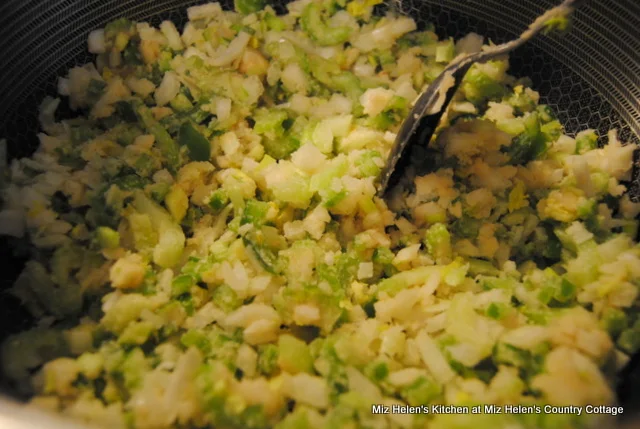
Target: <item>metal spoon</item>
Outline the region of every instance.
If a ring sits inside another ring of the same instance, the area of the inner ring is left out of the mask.
[[[383,198],[401,179],[409,162],[409,157],[412,146],[422,144],[427,145],[439,123],[442,116],[447,109],[464,76],[473,64],[477,62],[484,62],[509,52],[524,44],[545,29],[551,19],[569,16],[581,0],[565,0],[563,3],[539,16],[519,38],[503,44],[492,47],[482,52],[457,57],[428,87],[419,97],[401,127],[379,180],[380,184],[378,195]]]

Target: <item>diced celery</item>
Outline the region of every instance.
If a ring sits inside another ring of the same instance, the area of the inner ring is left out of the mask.
[[[86,98],[89,104],[93,105],[98,102],[98,101],[102,96],[107,87],[107,83],[101,80],[91,79],[88,84],[87,89]]]
[[[427,379],[423,375],[407,386],[402,388],[400,394],[407,402],[411,406],[419,406],[431,403],[431,402],[440,397],[442,393],[442,389],[435,381]]]
[[[576,145],[575,154],[583,154],[598,147],[597,145],[598,137],[595,130],[590,129],[581,132],[577,134],[576,139]]]
[[[109,134],[112,139],[119,144],[123,146],[127,146],[133,143],[137,137],[144,133],[142,131],[136,124],[119,124],[112,128]],[[131,107],[131,103],[126,103],[129,104]]]
[[[349,14],[355,17],[366,16],[370,14],[373,7],[374,6],[383,2],[383,0],[356,0],[348,2],[347,6],[347,10]]]
[[[111,38],[115,37],[118,33],[123,32],[127,33],[131,31],[134,27],[135,23],[126,18],[121,18],[114,20],[107,23],[104,29],[106,38]]]
[[[50,262],[51,274],[51,279],[57,284],[63,285],[68,283],[73,271],[82,267],[84,257],[86,253],[81,247],[72,245],[59,247],[54,252]]]
[[[455,50],[455,45],[453,39],[450,39],[442,42],[439,42],[436,48],[435,57],[435,61],[438,63],[447,63],[454,59],[456,53]]]
[[[249,199],[251,200],[247,200],[242,216],[241,220],[241,224],[251,223],[258,227],[265,223],[265,219],[270,208],[270,204],[266,202],[260,201],[253,199]]]
[[[341,295],[335,292],[331,295],[315,286],[307,286],[300,288],[295,288],[287,287],[278,295],[273,298],[274,305],[285,321],[285,323],[293,323],[293,313],[296,306],[300,304],[315,305],[320,311],[320,320],[318,324],[322,332],[326,334],[331,331],[340,318],[343,316],[344,310],[340,305],[341,299]]]
[[[70,140],[73,145],[78,145],[94,138],[100,133],[88,124],[80,124],[82,125],[70,127],[69,131],[70,133]]]
[[[259,134],[268,134],[274,136],[281,136],[284,132],[283,124],[286,119],[287,121],[288,116],[286,111],[281,109],[258,109],[253,118],[255,122],[253,128],[254,131]]]
[[[356,161],[356,165],[359,169],[363,177],[377,176],[380,172],[381,168],[379,164],[381,160],[381,154],[377,151],[367,151]]]
[[[603,313],[601,317],[601,324],[603,328],[607,330],[612,337],[616,337],[628,327],[628,319],[626,315],[622,310],[615,308],[607,308]]]
[[[331,208],[337,205],[347,197],[347,192],[343,190],[337,191],[330,189],[323,192],[323,205],[327,208]]]
[[[378,63],[383,66],[386,65],[395,64],[396,59],[394,57],[392,52],[388,51],[377,51],[375,55]]]
[[[113,249],[119,247],[120,243],[120,236],[118,232],[110,228],[106,227],[98,227],[96,230],[96,238],[101,248],[106,249]]]
[[[493,302],[486,308],[485,314],[489,317],[493,319],[500,320],[504,318],[509,313],[510,307],[503,303],[499,303]]]
[[[155,159],[151,156],[147,154],[141,154],[134,163],[133,167],[138,175],[141,177],[148,177],[152,175],[156,168],[156,164]],[[144,184],[147,181],[143,181]]]
[[[469,216],[464,215],[455,221],[452,226],[452,232],[456,235],[463,238],[472,238],[477,237],[480,226],[480,221]]]
[[[303,11],[300,21],[302,28],[319,44],[324,46],[337,45],[341,44],[347,41],[351,34],[352,30],[350,27],[331,27],[324,23],[322,17],[322,13],[317,3],[310,2]]]
[[[300,372],[313,372],[313,360],[307,344],[291,335],[285,334],[278,337],[278,364],[282,370],[294,374]]]
[[[427,281],[430,276],[440,271],[442,267],[432,266],[425,266],[406,271],[401,272],[390,278],[381,281],[377,287],[377,294],[384,293],[390,296],[394,296],[402,290]]]
[[[166,72],[172,69],[171,63],[173,56],[171,52],[165,50],[160,53],[158,60],[158,67],[161,72]],[[180,106],[182,107],[187,104],[181,102]],[[173,104],[172,107],[177,108],[173,106]]]
[[[256,258],[266,271],[273,274],[281,273],[282,267],[277,255],[277,251],[271,248],[265,244],[264,234],[261,232],[249,231],[243,238],[243,242],[246,248],[253,253]]]
[[[623,331],[620,335],[617,341],[617,345],[625,352],[629,354],[633,354],[640,350],[640,319],[635,322],[633,326]]]
[[[316,267],[317,275],[321,281],[326,281],[336,292],[338,291],[342,292],[344,285],[349,284],[355,278],[358,268],[360,262],[360,258],[353,254],[347,254],[349,253],[339,255],[331,266],[322,264]]]
[[[192,256],[183,266],[181,270],[181,274],[187,274],[193,277],[198,283],[201,279],[201,274],[211,269],[211,262],[210,258],[200,258]]]
[[[436,223],[427,230],[425,237],[425,242],[428,251],[438,262],[446,260],[451,258],[452,249],[451,248],[451,238],[446,226],[441,223]]]
[[[622,230],[624,234],[635,240],[638,235],[638,233],[640,226],[637,221],[633,220],[629,220],[624,226],[623,224]]]
[[[270,30],[277,31],[282,31],[285,29],[285,25],[283,21],[279,18],[273,14],[267,12],[264,16],[264,20]]]
[[[210,207],[215,210],[220,210],[226,206],[229,202],[229,197],[223,189],[219,189],[214,191],[210,197],[209,204]]]
[[[128,325],[125,329],[120,335],[118,339],[118,344],[129,346],[136,345],[142,345],[147,341],[154,330],[154,326],[150,322],[144,321],[134,322]]]
[[[117,371],[122,375],[124,383],[124,387],[128,389],[134,389],[139,387],[144,377],[145,372],[148,371],[149,367],[143,351],[138,346],[128,353],[124,360],[121,364]]]
[[[497,364],[504,364],[514,366],[520,368],[522,372],[528,376],[534,375],[542,370],[545,356],[548,350],[548,346],[544,343],[536,348],[532,352],[518,348],[508,344],[498,342],[495,347],[493,353],[493,361]]]
[[[394,125],[396,121],[394,113],[391,111],[384,111],[369,119],[366,123],[367,126],[380,130],[386,130],[390,128]]]
[[[286,159],[300,147],[300,141],[295,137],[291,135],[286,135],[274,139],[268,138],[264,138],[262,142],[266,153],[276,159]]]
[[[145,185],[149,183],[149,180],[140,176],[136,174],[126,174],[128,175],[119,176],[113,179],[111,183],[117,186],[121,189],[127,191],[137,189],[142,189]]]
[[[373,256],[373,262],[378,264],[385,265],[391,264],[395,256],[393,252],[388,248],[386,247],[379,247],[375,249]]]
[[[550,224],[543,224],[547,236],[546,243],[541,243],[544,247],[542,253],[544,257],[550,260],[555,261],[560,259],[562,252],[563,244],[557,235],[558,231],[553,229]]]
[[[433,82],[443,71],[446,65],[442,64],[439,64],[435,63],[430,65],[425,72],[425,80],[429,83]],[[470,99],[473,98],[479,98],[479,94],[475,90],[475,88],[469,87],[464,89],[466,97]]]
[[[236,11],[244,15],[248,15],[259,11],[263,9],[265,4],[264,0],[234,0],[234,6]]]
[[[258,368],[261,373],[265,375],[271,375],[277,370],[278,366],[278,352],[279,348],[274,344],[267,344],[259,347]]]
[[[211,299],[213,303],[224,311],[227,312],[233,311],[242,305],[242,300],[238,298],[236,292],[229,286],[224,284],[215,288],[211,295]]]
[[[137,191],[134,195],[134,207],[140,212],[149,216],[154,229],[158,235],[158,242],[155,246],[153,252],[153,258],[155,263],[162,267],[167,268],[171,267],[177,264],[182,256],[185,243],[185,235],[180,226],[173,219],[169,213],[150,199],[142,191]]]
[[[362,80],[352,73],[347,71],[334,75],[329,86],[332,89],[346,94],[352,98],[355,99],[359,98],[364,91]]]
[[[505,92],[503,85],[490,77],[482,71],[474,67],[472,67],[469,72],[465,75],[462,86],[462,89],[467,99],[475,104],[480,103],[488,99],[493,99],[501,96]]]
[[[507,103],[512,106],[517,114],[523,114],[527,112],[530,112],[536,108],[536,102],[530,97],[528,93],[524,91],[522,86],[519,85],[515,87],[514,92],[506,100]]]
[[[561,136],[563,131],[563,127],[557,119],[553,121],[549,122],[542,125],[541,126],[540,130],[544,138],[547,142],[553,142],[557,140]]]
[[[185,112],[189,111],[193,109],[193,105],[189,99],[183,94],[178,94],[170,103],[171,107],[175,110],[181,112]]]
[[[308,206],[309,202],[313,195],[313,191],[310,188],[310,182],[309,178],[301,173],[290,163],[285,163],[281,162],[266,173],[267,186],[273,193],[275,199],[281,202],[288,203],[295,207],[303,208]]]
[[[318,191],[329,189],[334,178],[338,178],[341,177],[347,173],[349,165],[346,157],[337,157],[332,160],[328,166],[319,172],[312,176],[310,183],[310,187],[313,192],[320,192]]]
[[[140,66],[144,64],[144,60],[140,50],[140,40],[135,38],[127,40],[126,38],[121,41],[126,41],[126,45],[122,52],[122,59],[124,64],[131,66]],[[123,34],[120,34],[116,40],[118,42]]]
[[[180,161],[178,145],[167,131],[154,117],[150,109],[140,102],[136,102],[134,105],[135,110],[142,126],[150,133],[154,135],[158,147],[166,159],[170,168],[175,169],[177,168]]]
[[[195,285],[195,279],[190,275],[183,274],[174,278],[171,285],[171,293],[173,297],[177,297],[185,294],[190,291],[191,287]]]
[[[556,290],[554,294],[554,299],[561,303],[566,303],[574,299],[576,295],[577,291],[577,287],[572,283],[563,277],[559,286]]]
[[[203,331],[195,329],[191,329],[185,333],[181,336],[180,341],[183,346],[187,348],[192,347],[196,347],[206,356],[211,353],[211,343],[208,337]]]
[[[132,213],[127,217],[133,235],[135,248],[140,252],[145,252],[151,250],[157,243],[158,237],[156,231],[155,232],[152,225],[151,218],[146,214]]]
[[[541,132],[537,113],[532,113],[524,120],[525,131],[521,134],[514,138],[511,144],[505,151],[510,157],[512,164],[525,164],[535,159],[546,151],[547,147],[544,136]]]
[[[82,374],[90,380],[94,380],[100,376],[104,366],[104,359],[101,354],[95,353],[85,352],[76,360],[81,369]]]
[[[491,262],[479,259],[470,258],[468,259],[469,265],[469,274],[473,276],[480,275],[497,276],[500,272]]]
[[[367,364],[363,372],[371,379],[376,382],[380,382],[387,378],[389,374],[389,367],[387,363],[379,361],[375,361]]]
[[[445,283],[451,286],[456,286],[462,283],[468,273],[470,269],[470,264],[464,262],[462,258],[459,257],[444,267],[442,274]]]
[[[538,105],[536,108],[536,112],[537,112],[542,123],[546,123],[551,122],[557,120],[557,116],[551,107],[552,106],[546,105]]]
[[[309,420],[306,409],[298,406],[290,413],[289,413],[280,421],[274,426],[274,429],[306,429],[310,427]]]
[[[144,310],[152,310],[157,307],[157,303],[151,298],[143,296],[139,294],[127,294],[122,296],[104,316],[101,320],[101,325],[109,331],[118,334],[122,332],[131,322],[137,320]]]
[[[334,135],[330,127],[323,121],[320,122],[312,121],[303,129],[302,140],[305,141],[311,141],[323,154],[332,154],[334,147]]]
[[[170,190],[165,197],[164,202],[169,212],[173,218],[177,222],[181,222],[186,215],[189,207],[189,203],[188,196],[181,187],[177,186],[172,186]]]
[[[515,117],[517,118],[501,119],[496,122],[496,127],[500,130],[512,135],[513,136],[517,136],[525,131],[524,120],[520,117]]]
[[[529,206],[528,197],[526,193],[526,187],[522,181],[516,181],[516,183],[509,193],[508,198],[508,203],[507,207],[510,213],[514,212],[518,213],[517,211]],[[503,223],[509,224],[507,217],[508,215],[503,218]],[[525,222],[524,221],[524,213],[520,214],[523,218],[521,223]]]

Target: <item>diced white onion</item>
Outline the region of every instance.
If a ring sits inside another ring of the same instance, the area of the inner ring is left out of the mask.
[[[91,32],[88,37],[88,49],[90,53],[95,54],[101,54],[106,52],[105,35],[104,29],[99,29]]]

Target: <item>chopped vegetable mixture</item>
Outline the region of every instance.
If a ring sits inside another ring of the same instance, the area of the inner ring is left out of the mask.
[[[55,114],[61,99],[45,98],[40,108],[40,146],[32,157],[12,161],[3,182],[0,232],[31,243],[30,259],[11,291],[40,322],[35,328],[8,338],[0,349],[4,373],[34,404],[104,428],[280,428],[579,428],[598,423],[603,416],[582,414],[373,414],[372,405],[613,405],[614,375],[640,347],[638,214],[640,209],[625,193],[635,147],[622,144],[611,130],[605,147],[592,129],[569,138],[551,108],[541,104],[529,81],[508,75],[508,58],[475,65],[468,73],[435,138],[414,152],[408,178],[388,204],[376,197],[376,181],[402,121],[419,93],[458,55],[481,50],[491,42],[473,33],[459,40],[439,40],[432,28],[419,29],[410,17],[372,13],[377,0],[298,0],[288,4],[288,14],[279,15],[262,0],[235,0],[235,11],[224,11],[217,2],[191,7],[182,33],[168,20],[157,28],[121,18],[90,34],[88,44],[96,62],[72,68],[59,82],[58,92],[79,116],[60,121]]]

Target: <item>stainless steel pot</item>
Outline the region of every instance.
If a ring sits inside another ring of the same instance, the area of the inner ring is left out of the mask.
[[[570,134],[585,128],[597,128],[604,137],[609,128],[618,128],[623,141],[640,142],[640,2],[636,0],[590,0],[576,12],[574,29],[564,37],[541,37],[511,56],[511,75],[532,77],[534,88],[540,91],[544,102],[552,106]],[[186,19],[186,7],[204,1],[192,0],[3,0],[0,6],[0,129],[0,138],[8,138],[10,158],[29,155],[37,145],[37,106],[45,95],[55,93],[56,78],[71,66],[91,60],[85,46],[88,33],[117,17],[125,16],[132,19],[149,21],[156,24],[167,18],[181,25]],[[536,16],[557,2],[549,0],[394,0],[400,9],[414,17],[422,26],[432,22],[440,36],[460,37],[472,30],[499,42],[512,38]],[[8,429],[37,428],[74,428],[72,424],[53,416],[27,409],[10,399],[0,399],[0,427]],[[640,420],[628,419],[640,405],[640,365],[636,357],[621,376],[620,400],[625,407],[626,427],[640,427]],[[0,338],[23,329],[31,323],[27,315],[10,295],[0,297]],[[0,289],[10,286],[21,268],[22,261],[14,256],[9,243],[0,238],[0,258],[4,261]],[[640,198],[640,174],[636,167],[629,191],[634,198]],[[281,10],[286,1],[271,2]],[[227,8],[232,6],[231,1],[222,1]]]

